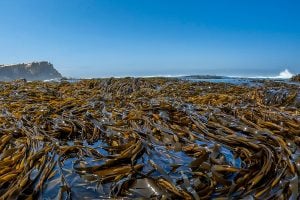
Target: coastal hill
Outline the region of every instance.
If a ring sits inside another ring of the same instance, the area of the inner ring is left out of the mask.
[[[44,80],[51,79],[62,78],[62,75],[55,69],[51,63],[46,61],[45,61],[40,62],[24,63],[19,64],[7,65],[0,65],[0,81],[9,81],[18,79],[35,80]]]

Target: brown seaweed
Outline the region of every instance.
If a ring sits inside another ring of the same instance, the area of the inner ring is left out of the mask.
[[[300,151],[300,86],[271,82],[267,82],[257,87],[231,85],[224,83],[190,82],[176,79],[154,78],[125,78],[121,79],[111,78],[96,80],[85,80],[73,83],[66,82],[52,83],[15,81],[10,83],[0,83],[0,195],[2,199],[25,199],[48,198],[52,199],[117,198],[177,199],[299,199]]]

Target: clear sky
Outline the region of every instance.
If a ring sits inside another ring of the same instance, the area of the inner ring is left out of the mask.
[[[0,0],[0,63],[4,64],[46,60],[51,62],[64,76],[88,77],[138,75],[179,74],[206,74],[251,76],[256,75],[275,75],[287,68],[293,73],[300,73],[300,0],[219,0],[210,0],[204,1],[196,0],[70,0]]]

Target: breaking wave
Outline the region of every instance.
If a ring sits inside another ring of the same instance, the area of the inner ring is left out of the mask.
[[[290,73],[288,69],[283,70],[285,71],[280,72],[280,74],[279,75],[274,77],[274,78],[287,79],[291,78],[293,75],[291,72]]]
[[[289,79],[295,74],[291,73],[288,69],[284,69],[286,70],[280,72],[279,75],[275,76],[262,76],[248,77],[249,78],[259,78],[274,79]]]

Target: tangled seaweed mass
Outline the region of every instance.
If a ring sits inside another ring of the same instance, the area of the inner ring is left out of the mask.
[[[105,199],[111,198],[182,199],[299,199],[300,145],[300,86],[273,82],[268,82],[254,86],[237,86],[224,83],[190,82],[181,80],[160,78],[138,79],[129,78],[119,79],[84,80],[75,83],[63,82],[58,83],[24,82],[0,83],[0,195],[2,199]]]

